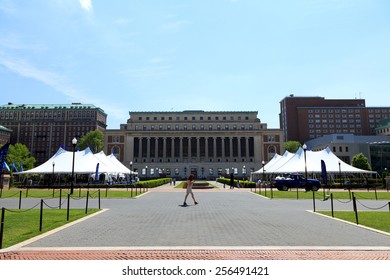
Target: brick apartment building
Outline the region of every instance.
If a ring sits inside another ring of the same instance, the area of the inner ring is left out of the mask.
[[[21,143],[27,146],[32,155],[36,158],[38,165],[46,161],[57,151],[60,145],[70,150],[72,146],[71,142],[74,137],[78,139],[90,131],[98,129],[104,132],[106,128],[106,123],[107,115],[103,110],[93,105],[89,104],[74,103],[70,104],[17,104],[9,103],[0,107],[0,125],[7,127],[12,133],[10,139],[11,144]]]
[[[300,143],[330,134],[376,135],[376,131],[379,121],[390,118],[390,107],[365,107],[365,99],[326,99],[322,97],[297,97],[291,95],[284,98],[280,103],[280,127],[284,132],[284,141],[299,141]]]

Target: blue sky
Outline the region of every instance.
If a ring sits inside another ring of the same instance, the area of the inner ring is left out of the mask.
[[[91,103],[102,108],[108,115],[108,128],[115,129],[127,120],[129,111],[180,111],[184,110],[229,111],[255,110],[259,112],[259,118],[271,128],[279,128],[279,102],[286,96],[322,96],[329,99],[364,98],[367,106],[390,106],[390,0],[294,0],[261,1],[257,0],[73,0],[0,0],[0,103],[67,103],[74,102]]]

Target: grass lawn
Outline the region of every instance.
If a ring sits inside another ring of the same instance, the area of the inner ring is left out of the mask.
[[[85,209],[70,209],[69,221],[66,221],[67,215],[66,209],[44,209],[43,213],[42,232],[39,231],[40,223],[40,209],[33,209],[28,211],[24,210],[17,210],[5,211],[4,224],[3,243],[2,245],[3,249],[11,246],[61,226],[67,223],[71,222],[98,211],[100,209],[88,209],[88,214],[85,214]]]
[[[390,233],[390,212],[367,211],[363,211],[358,213],[358,218],[359,224],[376,229]],[[334,217],[354,223],[356,223],[355,212],[351,211],[334,211]],[[331,211],[317,211],[317,212],[328,216],[332,216]]]
[[[384,200],[390,200],[390,192],[376,192],[376,196],[374,191],[365,192],[359,191],[354,191],[356,199],[360,200],[369,199],[373,199]],[[297,199],[297,193],[296,189],[288,191],[281,191],[273,190],[272,197],[276,199]],[[332,194],[334,199],[345,200],[350,200],[350,195],[348,191],[336,191]],[[311,191],[307,192],[300,190],[298,192],[298,199],[312,199],[312,195],[313,195]],[[268,187],[266,194],[264,189],[262,189],[260,194],[258,190],[255,192],[267,197],[271,198],[271,191]],[[316,199],[323,199],[324,195],[323,190],[318,190],[320,191],[314,192]],[[325,195],[329,194],[326,189]]]
[[[1,198],[15,198],[19,199],[20,195],[20,192],[22,192],[22,198],[59,198],[60,194],[65,199],[70,192],[68,189],[63,189],[60,193],[60,190],[55,189],[53,193],[53,189],[38,190],[36,189],[26,190],[12,189],[10,190],[3,190],[2,193]],[[122,190],[112,189],[100,189],[100,198],[131,198],[141,194],[142,189],[138,188],[136,189],[126,188]],[[73,197],[87,197],[87,190],[83,189],[75,188],[73,193]],[[90,198],[97,198],[99,194],[98,190],[92,189],[89,192]]]

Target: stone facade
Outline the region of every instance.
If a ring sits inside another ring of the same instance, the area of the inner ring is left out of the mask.
[[[130,112],[130,117],[126,124],[122,124],[118,130],[106,130],[105,135],[106,154],[113,152],[123,164],[138,172],[140,178],[166,177],[184,178],[191,173],[196,174],[197,178],[212,179],[232,173],[237,177],[247,178],[251,172],[260,168],[263,160],[267,162],[277,153],[282,153],[282,131],[278,129],[268,129],[266,123],[261,123],[256,111],[247,111],[241,112],[231,111],[227,112],[187,111],[180,112]]]

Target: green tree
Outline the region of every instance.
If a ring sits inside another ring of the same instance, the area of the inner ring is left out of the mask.
[[[92,148],[94,153],[100,152],[104,147],[104,137],[103,133],[99,130],[95,130],[89,132],[83,136],[81,138],[77,146],[82,150],[87,148],[88,147]]]
[[[372,169],[368,161],[368,158],[363,155],[365,154],[362,153],[360,153],[356,155],[352,158],[352,166],[353,166],[360,169],[371,171]]]
[[[301,144],[297,141],[288,141],[284,143],[284,149],[292,153],[296,153],[298,149]]]
[[[15,145],[10,144],[8,151],[6,159],[8,165],[12,170],[12,164],[13,162],[20,172],[20,164],[22,164],[24,170],[32,169],[33,168],[36,161],[37,160],[33,157],[32,157],[30,152],[26,145],[20,143],[16,143]]]

